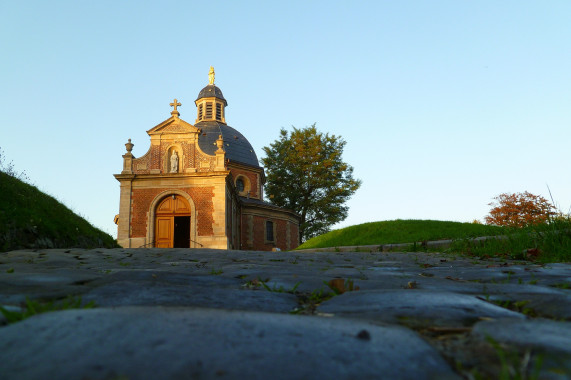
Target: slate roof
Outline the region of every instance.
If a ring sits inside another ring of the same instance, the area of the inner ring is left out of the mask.
[[[281,209],[281,208],[271,203],[257,199],[240,196],[241,197],[239,197],[241,201],[247,204],[253,204],[265,206],[271,208]]]
[[[256,167],[259,167],[257,156],[248,140],[239,132],[235,129],[225,124],[214,121],[203,121],[195,124],[195,127],[202,130],[199,135],[198,144],[201,150],[207,154],[214,155],[217,149],[216,142],[220,134],[223,136],[224,144],[224,149],[226,152],[226,157],[232,161],[237,162]]]
[[[260,206],[266,208],[278,210],[288,212],[295,215],[300,216],[292,210],[285,208],[280,207],[273,204],[269,202],[257,199],[240,196],[239,198],[242,203],[246,205],[255,205]]]
[[[224,101],[224,103],[226,106],[228,105],[226,100],[223,95],[222,92],[217,86],[209,84],[200,91],[196,100],[207,97],[215,97]]]

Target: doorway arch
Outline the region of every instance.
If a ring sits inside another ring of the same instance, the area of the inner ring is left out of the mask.
[[[149,219],[148,237],[150,242],[153,242],[152,246],[159,248],[189,248],[194,247],[196,238],[196,213],[194,205],[191,198],[187,194],[176,191],[161,193],[151,204]]]

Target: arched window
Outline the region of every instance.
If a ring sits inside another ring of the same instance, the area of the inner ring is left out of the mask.
[[[239,193],[242,193],[244,191],[245,187],[245,186],[244,182],[242,178],[238,178],[236,182],[236,186]]]
[[[249,196],[249,194],[251,190],[251,184],[249,178],[246,176],[241,174],[236,176],[235,184],[236,190],[240,196]]]

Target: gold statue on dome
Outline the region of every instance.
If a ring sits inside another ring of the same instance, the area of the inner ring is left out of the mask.
[[[209,83],[210,85],[214,85],[215,76],[215,72],[213,66],[211,66],[210,69],[208,76],[209,76]]]

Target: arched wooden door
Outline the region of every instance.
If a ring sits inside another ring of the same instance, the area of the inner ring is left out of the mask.
[[[172,195],[167,197],[157,206],[155,220],[155,247],[160,248],[190,248],[191,214],[191,210],[188,202],[181,196]]]

